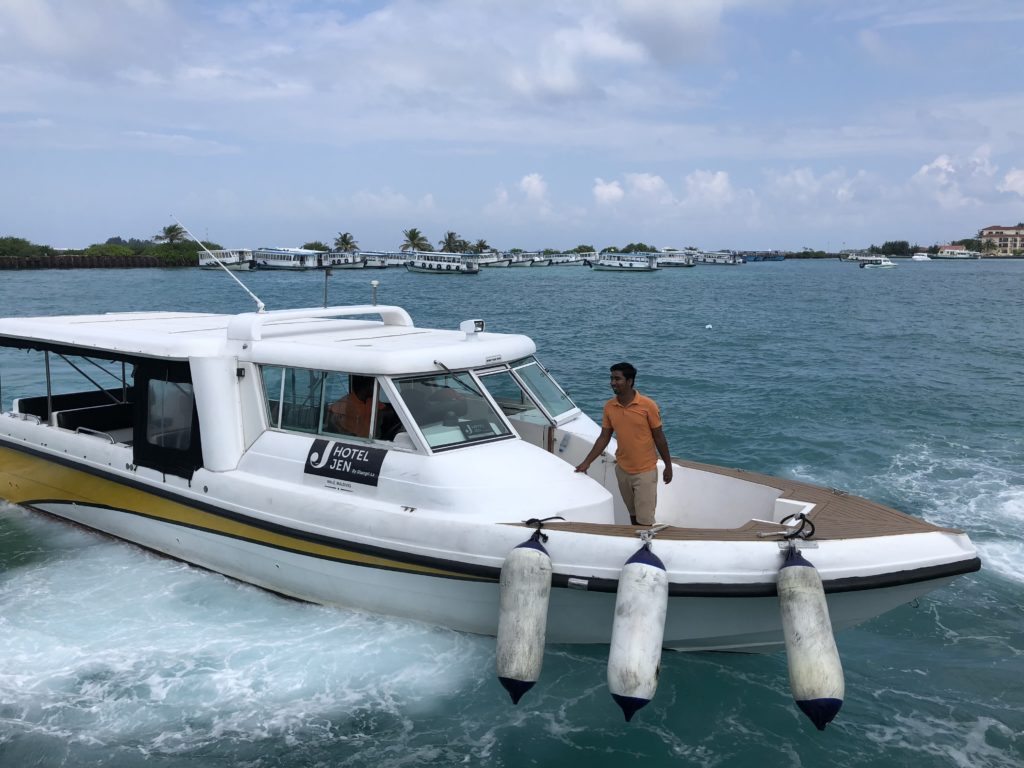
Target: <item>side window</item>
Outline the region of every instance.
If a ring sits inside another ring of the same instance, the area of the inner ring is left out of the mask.
[[[321,420],[325,372],[299,368],[287,368],[282,371],[283,384],[281,392],[280,428],[290,430],[318,433]]]
[[[373,377],[354,375],[330,371],[327,375],[326,386],[326,406],[324,410],[323,431],[328,433],[366,438],[370,436],[374,402],[375,382]]]
[[[397,413],[373,376],[273,366],[260,366],[269,424],[271,428],[295,431],[390,441],[404,428]]]
[[[192,384],[150,379],[148,389],[148,410],[146,424],[146,441],[151,445],[178,450],[185,450],[191,445],[191,434],[194,399]]]
[[[541,423],[548,423],[547,419],[537,407],[531,398],[526,395],[522,388],[509,371],[500,372],[486,375],[482,379],[487,389],[505,414],[511,418],[516,418]]]
[[[400,418],[383,390],[372,376],[332,372],[327,374],[325,390],[326,396],[322,432],[353,437],[392,441],[397,433],[403,430]]]
[[[280,428],[281,404],[283,377],[283,368],[276,366],[260,366],[263,383],[267,410],[268,422],[272,428]]]

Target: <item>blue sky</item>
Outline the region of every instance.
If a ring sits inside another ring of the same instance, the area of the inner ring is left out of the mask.
[[[0,0],[0,232],[59,247],[83,246],[112,237],[151,237],[176,216],[192,231],[227,246],[296,245],[350,231],[365,249],[394,249],[411,226],[437,242],[448,229],[501,248],[598,247],[641,241],[660,247],[835,249],[904,238],[925,245],[972,236],[983,226],[1024,222],[1024,3],[1019,0],[652,0],[363,2],[340,0],[225,2],[190,0]]]

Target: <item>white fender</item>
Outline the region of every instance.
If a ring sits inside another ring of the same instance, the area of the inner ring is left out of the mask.
[[[504,561],[500,575],[500,604],[497,636],[496,663],[498,678],[510,695],[514,704],[535,684],[540,674],[543,658],[552,572],[551,560],[540,539],[539,532],[512,550]]]
[[[613,698],[622,709],[627,722],[631,720],[633,714],[652,699],[657,687],[668,600],[668,579],[664,563],[651,551],[649,543],[645,543],[625,564],[619,578],[608,664],[608,685]]]
[[[777,583],[788,664],[791,691],[797,704],[820,731],[836,716],[842,705],[845,689],[843,672],[829,617],[827,604],[820,576],[812,564],[803,558],[795,548],[791,548],[779,572]]]

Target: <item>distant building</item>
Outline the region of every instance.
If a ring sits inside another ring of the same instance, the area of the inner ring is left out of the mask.
[[[991,243],[993,247],[993,252],[1002,255],[1013,255],[1024,251],[1024,226],[1014,226],[1010,227],[997,225],[984,228],[980,231],[980,239],[983,244]]]

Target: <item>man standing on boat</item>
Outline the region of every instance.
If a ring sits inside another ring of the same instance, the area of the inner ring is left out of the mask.
[[[615,396],[606,403],[603,411],[602,430],[592,449],[575,471],[585,473],[593,462],[607,447],[613,434],[617,439],[616,462],[616,475],[621,495],[628,510],[633,525],[654,525],[657,494],[657,461],[659,454],[664,464],[663,479],[666,484],[672,481],[673,472],[668,443],[663,431],[659,408],[653,400],[640,394],[634,387],[637,370],[631,363],[623,362],[611,366],[610,386]]]

